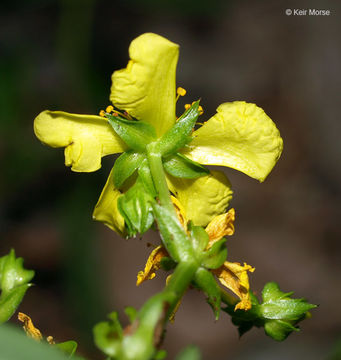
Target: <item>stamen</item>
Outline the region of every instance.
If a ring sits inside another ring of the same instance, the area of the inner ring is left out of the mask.
[[[176,102],[177,102],[180,96],[185,96],[186,94],[186,90],[184,88],[180,87],[178,87],[177,90]]]
[[[99,112],[99,116],[104,117],[105,117],[105,112],[106,111],[102,110]]]
[[[198,109],[199,111],[199,115],[202,115],[204,112],[203,108],[201,108],[203,107],[199,105]]]
[[[110,105],[108,106],[107,107],[105,111],[108,113],[111,113],[114,109],[112,105]]]
[[[185,104],[184,106],[185,110],[188,110],[191,106],[191,104]]]

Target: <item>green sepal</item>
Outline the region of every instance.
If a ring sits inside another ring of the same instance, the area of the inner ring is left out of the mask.
[[[265,322],[264,326],[264,330],[267,335],[273,339],[277,341],[282,341],[286,339],[289,335],[291,333],[294,331],[298,332],[300,330],[294,326],[289,322],[281,320],[270,320]]]
[[[28,288],[33,285],[28,282],[34,277],[34,271],[24,269],[23,264],[23,258],[16,258],[13,248],[9,253],[9,254],[0,258],[0,287],[1,291],[0,302],[0,323],[7,321],[14,313],[21,302]]]
[[[175,177],[181,178],[192,179],[207,175],[211,171],[197,162],[191,160],[185,156],[180,153],[176,153],[165,158],[163,162],[163,165],[166,171],[171,175]]]
[[[162,360],[166,359],[167,353],[164,349],[160,349],[162,350],[158,350],[153,359],[154,360]]]
[[[195,286],[204,292],[207,297],[207,300],[213,311],[215,316],[215,319],[218,320],[220,311],[220,305],[221,301],[220,288],[217,283],[212,273],[205,269],[201,267],[196,271],[194,278],[194,282]]]
[[[124,194],[118,198],[117,203],[118,208],[121,214],[124,218],[127,228],[127,232],[129,237],[136,236],[137,233],[143,234],[150,228],[153,223],[154,219],[153,212],[151,204],[156,201],[154,199],[145,188],[141,179],[138,177],[134,185]]]
[[[113,170],[113,174],[114,184],[116,188],[120,189],[123,184],[135,171],[139,166],[145,157],[145,155],[141,153],[137,152],[133,150],[131,150],[121,154],[117,159],[114,164]]]
[[[32,286],[32,284],[25,284],[16,287],[8,292],[7,291],[5,295],[1,294],[0,301],[0,324],[5,322],[11,318],[20,304],[28,288]]]
[[[179,149],[183,147],[193,139],[188,135],[190,135],[199,115],[199,101],[197,101],[188,109],[184,113],[173,126],[173,127],[164,134],[158,141],[157,149],[159,153],[163,156],[167,156],[175,153]]]
[[[180,352],[175,359],[176,360],[201,360],[202,358],[199,350],[196,346],[190,345],[189,345]]]
[[[163,270],[167,271],[171,270],[175,268],[177,264],[172,258],[168,257],[163,257],[160,262],[160,265]]]
[[[305,299],[291,299],[290,296],[294,293],[285,293],[280,290],[278,284],[274,282],[268,282],[264,287],[262,292],[263,302],[262,306],[261,311],[262,316],[267,319],[283,319],[291,321],[295,321],[300,320],[303,314],[316,307],[316,306],[308,303]]]
[[[168,252],[175,261],[178,262],[181,260],[190,260],[188,259],[183,259],[183,253],[182,248],[188,244],[186,237],[187,236],[184,230],[176,216],[165,208],[155,203],[154,202],[153,207],[154,215],[157,222],[161,237],[166,248]],[[174,241],[175,239],[179,241],[176,244]]]
[[[94,341],[96,346],[103,352],[107,355],[114,358],[119,356],[121,352],[121,342],[123,338],[123,331],[116,312],[113,312],[107,316],[111,320],[97,323],[93,329]]]
[[[202,226],[194,226],[192,222],[190,221],[188,225],[191,237],[192,243],[193,248],[199,258],[202,257],[202,254],[205,249],[206,248],[209,241],[209,237],[207,233]]]
[[[151,173],[147,158],[145,158],[140,165],[138,169],[138,174],[146,189],[152,195],[150,196],[156,197],[157,193],[155,188],[151,174]]]
[[[28,270],[24,269],[23,264],[23,258],[16,258],[14,249],[11,249],[9,254],[0,258],[0,288],[2,291],[1,295],[5,295],[7,292],[11,291],[14,287],[28,283],[33,278],[34,274],[34,270]]]
[[[142,121],[128,120],[123,118],[119,116],[115,116],[110,114],[107,114],[108,121],[115,131],[130,148],[137,151],[144,151],[147,144],[155,140],[156,138],[156,132],[153,126],[148,123]]]
[[[130,322],[131,323],[133,323],[134,322],[136,318],[138,313],[136,309],[133,307],[129,306],[125,308],[124,311]]]
[[[59,343],[57,343],[53,346],[55,346],[71,357],[75,354],[76,351],[78,346],[77,342],[73,341],[74,340],[70,340],[68,341],[63,342]]]
[[[204,253],[204,258],[202,262],[203,266],[209,269],[216,269],[223,265],[223,263],[226,261],[227,255],[226,240],[227,239],[223,238],[222,239],[214,243],[211,248]]]
[[[232,322],[239,327],[240,336],[254,326],[259,327],[264,327],[265,333],[273,339],[278,341],[282,341],[288,337],[293,331],[300,331],[296,325],[307,317],[308,311],[316,307],[316,305],[310,304],[305,299],[291,299],[292,292],[286,293],[280,291],[278,284],[274,282],[268,282],[262,291],[263,303],[259,303],[255,296],[250,292],[252,306],[250,310],[246,311],[240,310],[234,311],[234,306],[228,306],[222,310],[230,314],[232,318]]]

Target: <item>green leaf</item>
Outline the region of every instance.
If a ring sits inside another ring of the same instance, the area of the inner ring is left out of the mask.
[[[108,121],[115,131],[130,148],[137,151],[144,151],[147,144],[155,140],[156,140],[156,133],[154,127],[151,125],[142,121],[128,120],[118,116],[107,114]]]
[[[61,350],[65,353],[71,356],[69,357],[72,357],[75,353],[78,345],[77,342],[71,340],[67,341],[55,344],[55,346]]]
[[[154,199],[145,188],[141,179],[138,177],[134,185],[123,195],[118,198],[117,202],[118,208],[126,223],[129,237],[136,236],[137,231],[141,234],[145,233],[151,226],[153,224],[154,220],[152,205],[155,201]]]
[[[192,345],[189,345],[184,349],[177,355],[176,360],[201,360],[201,356],[200,352],[198,348]]]
[[[193,226],[192,222],[189,222],[190,236],[191,234],[192,244],[194,249],[198,257],[198,258],[202,257],[203,254],[202,254],[206,247],[209,241],[209,237],[207,233],[202,226]]]
[[[210,171],[205,167],[196,162],[193,161],[188,158],[180,153],[176,153],[165,158],[163,162],[163,165],[166,171],[171,175],[175,177],[181,178],[192,179],[207,175]]]
[[[193,128],[196,122],[199,115],[199,101],[197,101],[188,109],[184,113],[174,125],[171,129],[166,132],[158,141],[158,152],[162,154],[162,156],[167,156],[173,154],[178,150],[183,147],[193,139],[190,136]]]
[[[227,257],[226,239],[222,237],[222,239],[214,243],[212,247],[204,253],[204,258],[202,262],[203,266],[209,269],[216,269],[220,267],[225,261]]]
[[[117,159],[114,164],[113,171],[114,184],[116,188],[120,189],[123,184],[135,171],[139,166],[145,157],[145,155],[135,151],[131,150],[121,154]]]
[[[217,283],[212,273],[203,268],[200,267],[197,271],[194,278],[194,282],[197,287],[205,293],[208,298],[207,300],[211,307],[215,315],[216,320],[218,320],[219,316],[221,299],[220,288]]]
[[[121,351],[121,342],[123,338],[123,331],[118,319],[117,313],[115,311],[109,315],[110,321],[108,322],[101,322],[95,325],[94,329],[93,327],[94,341],[98,348],[107,355],[111,357],[118,357]]]
[[[66,360],[70,357],[65,355],[54,347],[42,342],[38,342],[28,338],[22,330],[7,324],[5,324],[0,327],[0,343],[1,359],[12,360],[24,359],[27,360],[38,360],[42,359],[55,360]],[[81,358],[73,357],[74,360]]]

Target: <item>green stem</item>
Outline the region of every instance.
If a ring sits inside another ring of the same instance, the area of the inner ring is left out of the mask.
[[[154,214],[158,224],[164,246],[175,261],[179,262],[180,261],[196,261],[195,253],[190,238],[179,221],[172,202],[166,179],[165,173],[163,167],[161,154],[156,149],[157,143],[149,143],[146,148],[147,156],[152,178],[158,195],[159,204],[154,206]]]
[[[158,197],[161,205],[169,210],[175,214],[175,211],[171,199],[169,191],[167,184],[163,167],[161,154],[158,153],[155,148],[156,143],[151,143],[147,145],[147,155],[150,168],[155,187],[158,193]]]

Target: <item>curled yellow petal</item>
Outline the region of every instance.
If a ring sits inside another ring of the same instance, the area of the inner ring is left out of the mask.
[[[115,188],[114,184],[113,175],[113,169],[111,172],[103,189],[99,199],[97,203],[93,212],[93,219],[102,222],[110,228],[121,235],[125,234],[124,233],[125,225],[124,219],[120,213],[117,206],[117,200],[121,194],[119,190]]]
[[[166,249],[161,245],[160,245],[153,250],[149,256],[147,262],[145,266],[144,271],[139,271],[138,275],[137,276],[137,281],[136,285],[138,286],[143,282],[146,280],[150,280],[154,278],[156,276],[155,272],[159,269],[160,269],[162,257],[163,258],[169,255]]]
[[[168,182],[169,188],[182,205],[187,219],[192,220],[195,225],[201,226],[205,226],[216,216],[224,213],[232,197],[231,185],[225,174],[219,171],[211,171],[210,175],[203,176],[196,179],[184,179],[168,176]]]
[[[157,135],[160,136],[170,128],[175,123],[176,117],[175,113],[176,85],[175,87],[176,68],[179,50],[178,45],[158,35],[151,33],[145,33],[132,41],[129,48],[129,52],[130,60],[126,68],[114,72],[112,78],[112,85],[110,99],[115,106],[120,109],[125,110],[131,115],[139,120],[147,122],[155,127]]]
[[[197,162],[207,165],[220,165],[230,167],[240,171],[260,181],[264,181],[276,163],[280,156],[283,148],[283,142],[279,132],[275,125],[262,109],[253,104],[240,101],[221,104],[217,109],[217,113],[201,127],[193,133],[194,138],[190,144],[183,151],[184,155]]]
[[[43,338],[41,333],[40,330],[35,327],[30,317],[27,315],[21,312],[19,312],[18,315],[18,320],[22,322],[23,322],[23,327],[28,337],[30,337],[34,339],[35,340],[39,341]]]
[[[40,141],[52,147],[65,147],[65,166],[71,166],[72,171],[79,172],[92,172],[98,170],[101,166],[101,157],[123,151],[127,148],[123,141],[119,138],[111,127],[106,118],[100,116],[72,114],[60,111],[50,111],[46,110],[38,115],[34,121],[34,130],[36,135]]]
[[[225,261],[223,265],[219,268],[211,271],[216,275],[221,283],[232,291],[240,298],[240,302],[235,306],[235,310],[240,309],[244,310],[248,310],[252,307],[249,292],[249,286],[248,271],[252,272],[256,269],[245,263],[243,267],[238,263],[236,263]]]
[[[209,242],[206,248],[210,248],[215,242],[220,240],[223,236],[230,236],[234,234],[235,209],[231,208],[228,212],[217,216],[208,224],[205,230],[209,236]]]

